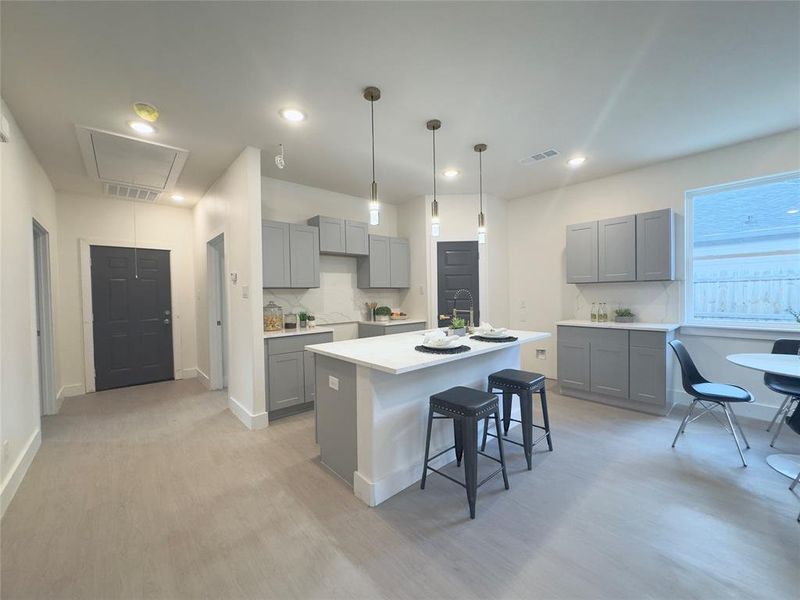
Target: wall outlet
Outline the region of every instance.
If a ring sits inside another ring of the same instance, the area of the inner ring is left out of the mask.
[[[328,384],[331,389],[338,391],[339,389],[339,379],[335,377],[331,376],[329,376],[328,380],[329,380]]]
[[[537,348],[536,351],[536,359],[542,360],[546,360],[546,349]]]

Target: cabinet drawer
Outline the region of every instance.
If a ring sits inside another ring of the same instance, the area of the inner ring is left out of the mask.
[[[559,343],[563,341],[568,343],[588,341],[590,335],[593,330],[592,328],[584,327],[562,326],[557,326],[557,340]]]
[[[332,341],[332,334],[328,332],[325,333],[301,335],[289,337],[272,339],[267,339],[267,351],[268,355],[282,354],[302,351],[308,345],[330,342]]]
[[[420,331],[425,329],[425,323],[417,323],[413,324],[407,324],[390,326],[384,327],[385,331],[384,335],[388,335],[411,332],[416,331]]]
[[[664,332],[641,331],[630,331],[630,347],[637,347],[657,349],[665,349],[666,345],[666,336]]]

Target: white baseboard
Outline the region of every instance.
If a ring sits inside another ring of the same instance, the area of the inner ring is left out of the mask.
[[[182,369],[180,373],[181,375],[181,379],[185,379],[194,378],[198,377],[199,373],[199,369],[195,367],[190,368],[186,368]]]
[[[737,403],[733,404],[736,415],[768,422],[772,419],[779,407],[762,403],[755,402],[751,403]],[[688,406],[692,400],[691,396],[682,390],[674,390],[673,393],[677,404]]]
[[[78,384],[67,384],[62,386],[58,392],[57,396],[58,400],[59,409],[64,398],[82,395],[86,393],[86,389],[84,384],[80,383]]]
[[[261,429],[268,426],[268,413],[264,412],[255,415],[251,413],[240,404],[237,400],[230,396],[228,397],[228,406],[232,413],[247,427],[252,430]]]
[[[11,468],[2,484],[0,491],[0,518],[4,514],[7,508],[10,504],[31,464],[41,444],[41,430],[37,429],[29,439],[23,451],[18,457],[15,463]]]
[[[195,368],[197,378],[201,381],[200,382],[205,388],[210,390],[210,380],[209,376],[205,373],[199,368]]]

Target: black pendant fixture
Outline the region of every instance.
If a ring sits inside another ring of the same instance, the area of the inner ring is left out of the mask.
[[[486,244],[486,229],[485,216],[483,211],[482,196],[482,154],[487,148],[487,144],[476,144],[474,147],[474,151],[478,152],[479,160],[479,202],[478,225],[477,231],[479,244]]]
[[[437,174],[436,169],[436,153],[435,136],[436,132],[441,126],[441,121],[435,119],[427,121],[426,126],[432,133],[433,181],[433,199],[431,205],[431,235],[437,238],[440,234],[440,225],[438,209],[438,203],[436,193],[436,178]]]
[[[380,99],[381,93],[377,87],[372,86],[364,89],[363,96],[366,100],[370,102],[371,124],[372,163],[371,199],[369,205],[370,225],[378,225],[380,221],[380,204],[378,198],[377,184],[375,178],[375,146],[374,123],[374,102]]]

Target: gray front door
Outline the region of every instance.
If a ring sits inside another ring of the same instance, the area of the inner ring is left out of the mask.
[[[479,254],[477,241],[467,241],[463,242],[438,242],[437,247],[438,312],[439,317],[438,322],[439,326],[449,326],[454,307],[464,312],[473,309],[473,321],[476,325],[480,323],[479,306]],[[468,313],[459,311],[459,316],[468,319]]]
[[[92,301],[94,321],[93,325],[96,389],[100,390],[173,379],[172,319],[170,285],[170,266],[169,251],[117,247],[91,246]]]

